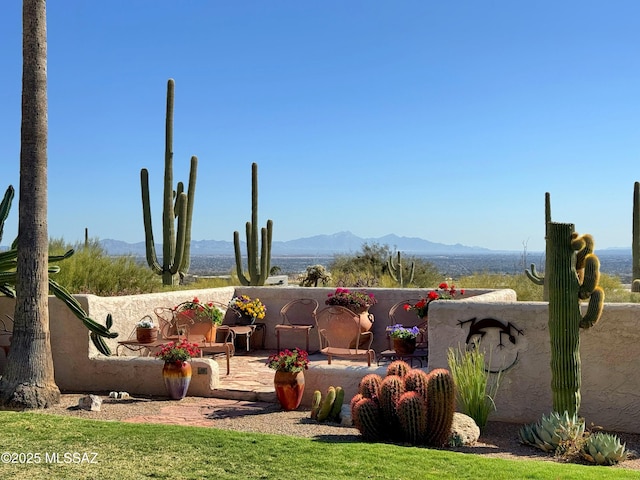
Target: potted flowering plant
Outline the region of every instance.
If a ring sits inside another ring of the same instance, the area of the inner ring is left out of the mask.
[[[278,353],[269,356],[266,364],[270,368],[276,370],[274,377],[274,385],[277,397],[284,410],[295,410],[300,404],[303,396],[305,384],[304,374],[304,370],[308,368],[309,361],[307,351],[295,347],[294,351],[286,349]]]
[[[410,327],[405,327],[400,324],[396,324],[387,328],[388,333],[393,342],[394,349],[398,355],[406,354],[410,354],[415,351],[417,338],[420,333],[420,329],[416,326]]]
[[[193,357],[200,354],[200,350],[196,343],[192,343],[185,339],[180,342],[170,342],[166,344],[156,353],[156,357],[164,361],[163,374],[164,383],[170,397],[177,400],[181,399],[185,397],[191,380],[192,370],[189,360]]]
[[[414,310],[419,318],[423,318],[427,316],[429,304],[433,301],[438,300],[448,300],[453,299],[458,292],[454,286],[444,282],[439,285],[437,289],[429,292],[426,296],[422,298],[414,304],[405,304],[404,307],[405,311]],[[463,288],[459,292],[461,296],[465,293]]]
[[[172,342],[162,345],[161,349],[156,353],[156,357],[162,360],[166,363],[179,363],[186,362],[191,359],[191,358],[200,354],[200,350],[197,343],[191,343],[186,338],[179,342]]]
[[[365,291],[354,291],[344,288],[337,288],[334,293],[330,293],[325,301],[325,305],[336,305],[348,308],[356,313],[359,313],[366,310],[377,302],[374,295]]]
[[[308,353],[304,350],[296,348],[293,351],[288,349],[283,350],[276,354],[273,354],[268,357],[267,364],[268,367],[278,371],[289,372],[300,372],[308,368],[309,361],[308,357]]]
[[[246,324],[253,324],[257,320],[261,320],[265,318],[266,312],[266,307],[258,298],[252,299],[247,295],[240,295],[240,296],[233,297],[228,306],[240,313],[244,317]]]
[[[175,307],[174,310],[180,313],[185,314],[195,320],[209,320],[213,325],[217,326],[222,324],[224,313],[212,302],[203,303],[196,296],[190,301],[185,302]]]
[[[158,330],[151,317],[149,316],[144,316],[136,325],[136,340],[140,343],[151,343],[156,341],[157,339]]]

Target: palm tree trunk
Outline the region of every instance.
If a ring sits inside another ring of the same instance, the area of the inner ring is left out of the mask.
[[[55,381],[50,339],[48,304],[48,260],[47,197],[47,67],[46,0],[23,0],[23,60],[19,216],[16,291],[16,302],[13,337],[5,371],[0,381],[0,403],[9,408],[43,408],[59,402],[60,393]]]

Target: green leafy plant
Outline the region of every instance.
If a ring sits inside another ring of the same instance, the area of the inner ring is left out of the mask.
[[[184,339],[180,342],[170,342],[162,346],[161,350],[156,353],[156,357],[168,363],[179,363],[184,362],[200,354],[200,350],[197,343],[191,343],[186,339]]]
[[[456,396],[458,405],[462,412],[472,418],[481,430],[485,429],[490,413],[496,409],[495,400],[501,378],[501,372],[493,374],[489,373],[485,365],[485,353],[480,349],[477,340],[468,350],[460,347],[456,350],[448,348],[448,364],[456,386]]]
[[[337,288],[334,293],[330,293],[325,301],[325,305],[340,306],[352,309],[365,309],[376,304],[377,302],[374,295],[365,291],[354,291],[344,288]]]
[[[304,350],[297,348],[293,350],[285,349],[276,354],[270,355],[266,363],[268,367],[277,371],[288,372],[299,372],[308,369],[309,362],[308,353]]]

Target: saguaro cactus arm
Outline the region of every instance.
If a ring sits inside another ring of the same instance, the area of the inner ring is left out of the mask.
[[[544,276],[538,273],[534,264],[530,264],[530,270],[524,270],[527,276],[534,284],[543,286],[543,300],[547,301],[549,297],[548,290],[548,284]],[[548,239],[549,228],[549,224],[551,221],[551,216],[550,193],[546,191],[545,196],[545,239]],[[549,253],[547,249],[545,257],[545,271],[548,271],[548,265]]]

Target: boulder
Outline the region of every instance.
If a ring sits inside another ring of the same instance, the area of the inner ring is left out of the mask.
[[[464,414],[455,411],[452,426],[449,444],[453,446],[473,445],[479,438],[480,434],[480,430],[475,421],[470,417]]]
[[[80,397],[78,403],[78,407],[85,410],[94,411],[100,411],[101,409],[102,401],[100,397],[96,395],[91,394],[83,397]]]

